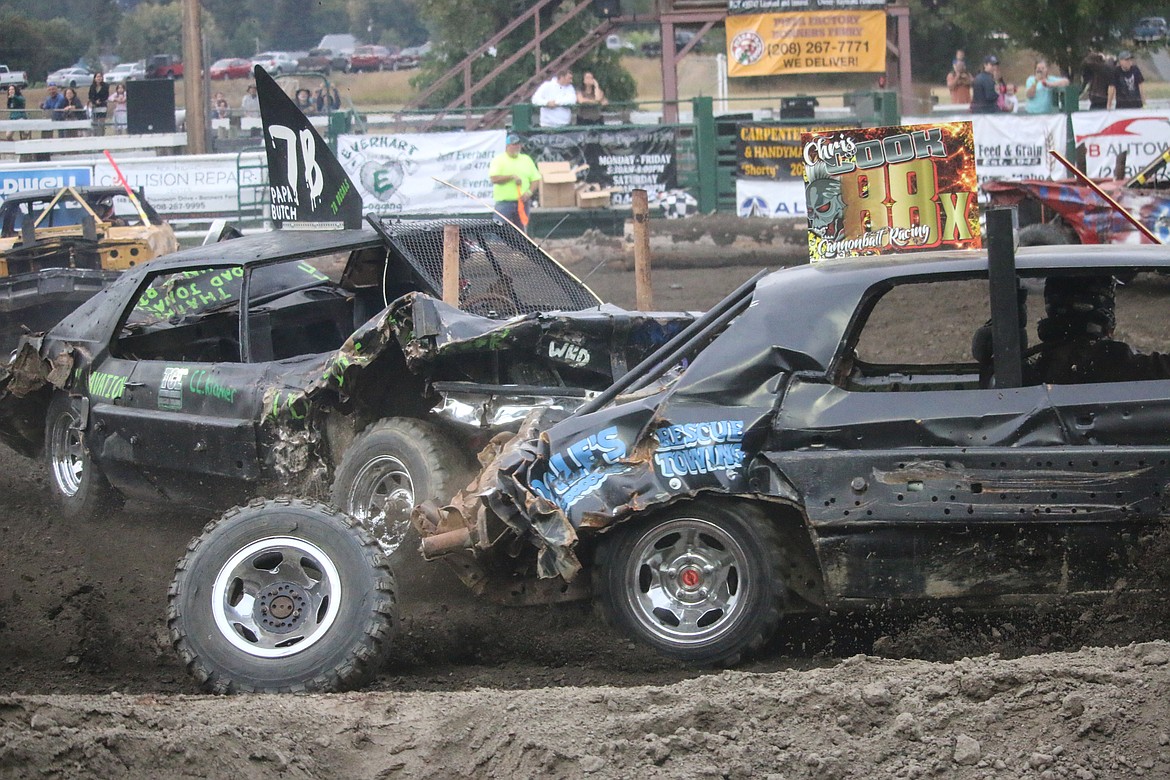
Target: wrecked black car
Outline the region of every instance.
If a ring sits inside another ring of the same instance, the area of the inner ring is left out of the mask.
[[[511,440],[496,439],[477,480],[446,506],[421,506],[413,515],[427,556],[445,556],[477,592],[505,601],[535,582],[550,586],[526,591],[530,601],[591,597],[629,635],[686,662],[727,664],[757,651],[792,613],[940,602],[986,608],[1104,595],[1128,572],[1166,516],[1170,361],[1164,354],[1169,338],[1170,253],[1163,247],[1074,247],[1022,249],[1005,306],[989,303],[989,262],[981,251],[835,262],[783,270],[754,283],[690,326],[610,391],[573,410],[536,409]],[[383,652],[392,638],[392,578],[357,532],[322,508],[285,503],[257,504],[212,526],[181,564],[171,595],[172,635],[211,690],[355,685],[354,663]],[[198,590],[193,565],[214,576],[215,593]],[[281,646],[279,671],[257,647]],[[1017,335],[993,348],[993,325]],[[281,541],[267,547],[252,526]],[[276,626],[272,613],[297,616]],[[1077,356],[1086,343],[1103,352]]]
[[[267,233],[189,249],[128,271],[42,337],[28,338],[0,380],[0,436],[19,453],[47,458],[53,494],[68,517],[99,515],[127,497],[221,509],[259,493],[327,498],[362,521],[390,554],[408,528],[407,513],[418,500],[450,497],[474,467],[473,455],[494,433],[516,425],[532,407],[574,408],[688,322],[688,315],[649,316],[601,306],[592,292],[511,227],[486,220],[459,220],[460,310],[425,294],[440,288],[444,223],[376,223],[377,230]]]

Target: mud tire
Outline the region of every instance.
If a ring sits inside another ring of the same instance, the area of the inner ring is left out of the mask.
[[[56,392],[51,399],[46,415],[45,438],[45,459],[49,474],[50,489],[55,505],[64,516],[71,519],[91,519],[100,517],[121,507],[123,502],[122,496],[109,483],[94,460],[86,442],[85,432],[79,428],[81,417],[76,401],[64,392]]]
[[[272,500],[256,499],[246,507],[235,507],[204,528],[203,533],[189,544],[168,592],[168,626],[172,643],[189,672],[207,693],[241,693],[336,692],[360,687],[377,673],[390,649],[398,625],[396,582],[385,558],[374,541],[356,522],[324,504],[282,497]],[[262,621],[278,615],[276,601],[265,596],[289,585],[281,580],[281,573],[295,586],[291,589],[297,596],[304,596],[319,607],[304,612],[311,616],[290,630],[270,629]],[[249,611],[254,620],[237,619],[248,610],[236,611],[230,606],[232,595],[242,593],[254,598],[254,604],[270,603],[261,620],[255,620],[258,606]],[[311,587],[295,593],[298,579],[321,577]],[[300,641],[285,647],[278,646],[299,634],[305,634]],[[290,558],[297,558],[293,569],[285,565]]]
[[[372,424],[361,433],[345,451],[335,474],[331,494],[333,505],[356,519],[377,540],[386,555],[393,554],[410,532],[409,516],[411,508],[427,500],[445,502],[468,483],[473,469],[471,454],[461,448],[438,426],[425,421],[408,418],[386,418]],[[389,506],[389,513],[379,513],[377,508]]]
[[[632,521],[604,536],[597,549],[593,571],[593,589],[596,606],[604,619],[633,639],[655,648],[667,656],[697,665],[730,666],[758,651],[775,633],[787,604],[786,567],[781,534],[760,509],[749,504],[696,500],[680,504],[645,519]],[[695,588],[706,587],[708,578],[716,593],[706,602],[693,590],[686,592],[683,571],[701,560],[722,565],[726,581],[719,585],[717,576],[699,574]],[[704,613],[690,625],[681,619],[673,626],[670,621],[699,601],[690,614]],[[677,575],[672,578],[664,572],[673,566]],[[693,549],[686,546],[687,533],[692,537]],[[652,602],[668,604],[671,608],[654,607]]]

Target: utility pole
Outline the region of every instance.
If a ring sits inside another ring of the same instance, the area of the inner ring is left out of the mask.
[[[187,138],[187,153],[192,154],[204,154],[208,152],[207,135],[207,97],[203,80],[204,69],[199,0],[182,0],[182,30],[184,73],[184,94]]]

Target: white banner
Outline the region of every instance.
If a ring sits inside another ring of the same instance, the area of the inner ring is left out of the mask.
[[[1047,153],[1054,149],[1063,153],[1066,147],[1066,120],[1063,114],[1033,116],[1021,115],[964,115],[961,119],[972,121],[976,148],[976,174],[980,184],[986,181],[1032,178],[1049,179],[1066,177],[1068,172]],[[737,177],[736,184],[737,215],[741,216],[802,217],[807,216],[803,181],[793,182]],[[903,125],[926,125],[939,123],[938,117],[903,117]]]
[[[1129,178],[1141,170],[1170,147],[1170,112],[1145,110],[1077,112],[1073,118],[1073,128],[1077,143],[1085,145],[1087,174],[1094,178],[1112,178],[1118,154],[1123,151],[1127,153],[1125,177]]]
[[[489,212],[492,207],[492,187],[488,175],[491,159],[504,151],[505,132],[501,130],[489,131],[383,135],[343,135],[338,138],[338,159],[362,196],[364,212],[382,215]],[[469,193],[473,198],[437,180],[451,184]]]
[[[1051,149],[1063,154],[1066,150],[1067,130],[1066,117],[1062,114],[1030,115],[1006,114],[979,115],[961,116],[964,121],[969,119],[973,124],[976,149],[976,169],[979,185],[990,180],[1047,179],[1067,178],[1068,172],[1048,154]],[[905,117],[903,124],[928,124],[940,122],[939,117]]]
[[[241,155],[230,154],[195,156],[169,156],[116,160],[132,189],[144,188],[147,200],[162,215],[202,215],[237,211],[239,207],[238,187],[260,186],[266,182],[266,162],[262,154],[258,152]],[[97,185],[117,185],[117,178],[109,162],[103,159],[94,162],[93,183]]]
[[[805,183],[799,179],[787,181],[740,177],[736,181],[736,193],[737,215],[741,217],[760,217],[783,218],[795,217],[806,218]]]

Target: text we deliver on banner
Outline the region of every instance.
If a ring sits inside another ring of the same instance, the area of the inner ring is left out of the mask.
[[[728,72],[729,77],[762,76],[784,74],[849,72],[883,72],[886,67],[886,13],[881,10],[835,10],[806,12],[729,15],[726,20],[727,43],[729,53]]]

